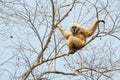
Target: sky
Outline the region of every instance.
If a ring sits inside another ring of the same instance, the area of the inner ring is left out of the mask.
[[[6,80],[10,79],[10,76],[6,77],[6,75],[13,73],[11,77],[16,76],[20,76],[18,75],[22,74],[23,69],[21,69],[26,67],[24,67],[20,66],[24,64],[24,61],[22,61],[27,59],[26,58],[25,56],[20,53],[22,53],[21,48],[20,50],[21,45],[25,47],[31,48],[30,44],[29,46],[27,40],[29,39],[30,42],[33,47],[39,52],[39,50],[41,47],[41,46],[37,44],[40,44],[34,33],[29,27],[29,25],[25,24],[28,22],[25,22],[21,19],[19,17],[12,18],[8,16],[5,16],[5,14],[0,13],[0,36],[0,74],[1,80]],[[69,31],[69,28],[70,24],[75,22],[81,25],[82,26],[89,27],[96,19],[96,17],[91,18],[93,17],[92,16],[96,15],[95,12],[95,8],[89,3],[85,3],[82,5],[76,5],[74,9],[70,13],[65,20],[64,19],[61,23],[66,30]],[[109,50],[109,46],[111,46],[111,49],[115,50],[115,54],[119,53],[113,58],[119,59],[120,53],[119,55],[120,47],[119,49],[120,44],[120,40],[108,35],[109,36],[102,37],[102,39],[98,37],[87,46],[86,45],[85,49],[94,49],[94,47],[97,47],[98,49],[104,46],[105,44],[106,51]],[[80,77],[74,76],[76,77],[71,76],[69,77],[67,76],[61,77],[61,74],[58,79],[58,77],[51,79],[54,80],[62,80],[66,79],[71,80],[80,80]],[[60,69],[64,71],[64,70],[68,71],[66,70],[68,69],[64,69],[64,59],[62,58],[57,60],[57,67],[58,71]],[[37,55],[37,53],[34,54],[29,51],[22,52],[28,55],[26,56],[29,57],[31,59],[31,63],[34,62],[35,59],[34,59]],[[111,28],[113,25],[113,23],[110,23],[111,21],[109,17],[105,20],[106,22],[105,27],[106,31],[111,29]],[[14,7],[23,14],[26,19],[28,19],[28,18],[22,7],[16,3],[13,7]],[[44,31],[48,28],[44,27],[47,25],[43,25],[42,24],[42,29],[39,29],[40,27],[38,27],[41,38],[45,36],[41,35],[46,32]],[[115,6],[120,3],[118,2],[113,0],[109,0],[112,1],[111,4],[114,3],[114,5],[107,11],[111,11],[118,8]],[[28,10],[34,10],[33,8],[35,3],[34,2],[33,0],[29,1],[30,0],[26,0],[26,4],[27,2],[28,6],[32,6],[31,9],[28,8]],[[50,7],[48,7],[50,2],[49,2],[46,4],[45,4],[47,0],[44,1],[39,4],[43,4],[44,8],[46,8],[46,11],[50,9]],[[102,11],[99,16],[100,19],[104,19],[106,15],[105,14],[103,9],[103,13]],[[37,20],[41,20],[45,17],[40,17],[40,15],[37,19],[35,25],[36,23],[36,27],[41,25],[38,24],[39,21]],[[72,1],[70,0],[66,0],[66,2],[62,1],[58,4],[61,4],[60,6],[62,6],[62,2],[63,3],[67,5],[68,4]],[[111,13],[111,15],[114,19],[115,15],[113,14],[119,14],[120,12],[120,11],[116,11],[113,13]],[[59,35],[60,33],[57,28],[56,32],[56,36],[60,38],[63,35]],[[115,77],[113,77],[113,80],[119,80],[119,74],[115,74]],[[104,1],[100,0],[101,4],[105,5],[107,1],[107,0]],[[9,22],[9,18],[18,23]],[[48,18],[49,28],[51,23],[50,21],[52,20],[49,18]],[[103,24],[102,24],[99,25],[102,26],[100,29],[102,32],[103,28]],[[99,3],[95,5],[99,6],[98,7],[98,8],[102,6]],[[78,56],[76,54],[75,55],[71,55],[70,58],[74,56],[74,57]],[[67,8],[64,8],[61,10],[66,11]],[[50,51],[51,52],[49,47],[47,52],[46,50],[46,53]],[[82,53],[88,53],[89,56],[89,53],[87,52],[83,52],[85,51],[84,49]],[[6,12],[11,12],[11,10],[7,9],[5,10],[9,10]],[[65,12],[61,12],[61,17],[64,13]],[[119,36],[120,33],[116,33],[118,34],[114,34]],[[81,11],[81,15],[79,18],[79,14]],[[94,2],[93,3],[97,0],[94,0],[90,2]],[[17,74],[17,75],[14,74],[15,70]],[[79,0],[82,2],[84,2],[84,0]],[[1,7],[0,9],[1,11],[3,7]],[[9,37],[12,36],[13,36],[13,38]],[[52,42],[50,44],[52,45],[53,47]],[[0,1],[0,5],[2,4]],[[4,19],[1,17],[5,17]],[[89,40],[90,38],[86,39]],[[83,80],[82,76],[81,79]],[[41,5],[40,5],[41,7],[43,6]],[[22,59],[24,59],[23,60],[19,60]],[[53,75],[49,76],[50,77]],[[19,1],[21,0],[17,0]],[[110,4],[109,6],[111,6]],[[39,13],[37,14],[39,15]],[[12,16],[14,17],[14,15]],[[64,40],[63,42],[65,42]],[[32,17],[32,14],[31,15]]]

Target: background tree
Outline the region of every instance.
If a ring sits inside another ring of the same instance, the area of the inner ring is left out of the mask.
[[[4,0],[0,0],[0,56],[0,76],[2,80],[39,80],[43,79],[54,80],[66,80],[64,79],[73,80],[111,80],[115,80],[119,79],[119,75],[120,69],[120,53],[119,55],[120,47],[120,36],[119,38],[120,32],[120,5],[119,7],[120,2],[116,0],[104,0],[106,1],[98,0],[60,0]],[[65,29],[69,31],[69,25],[74,22],[78,23],[82,26],[90,26],[93,22],[99,19],[105,19],[105,25],[101,24],[96,32],[92,37],[87,39],[87,44],[85,47],[71,55],[68,56],[66,53],[68,49],[65,43],[66,42],[57,28],[56,25],[60,23],[64,26]]]

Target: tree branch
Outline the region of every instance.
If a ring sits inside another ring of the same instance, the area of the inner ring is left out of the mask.
[[[74,1],[71,7],[67,13],[62,17],[56,25],[57,26],[60,22],[64,20],[72,10],[74,6],[76,0],[74,0]]]
[[[56,74],[69,75],[76,75],[75,72],[68,72],[56,71],[44,71],[42,74],[41,72],[38,78],[38,79],[42,77],[43,75],[51,73]]]
[[[74,6],[74,4],[76,0],[74,0],[73,4],[71,8],[69,10],[62,18],[59,22],[59,23],[57,23],[55,26],[54,22],[55,18],[54,5],[53,0],[51,0],[52,8],[52,28],[49,34],[49,36],[44,47],[43,48],[40,52],[38,56],[36,61],[35,62],[23,75],[21,79],[22,80],[26,80],[26,79],[34,68],[48,61],[49,61],[62,57],[66,55],[67,55],[69,54],[65,54],[55,57],[56,58],[51,58],[47,60],[40,62],[40,59],[43,55],[43,53],[46,49],[49,43],[55,28],[57,27],[57,24],[58,24],[63,20],[65,19],[73,8]],[[54,18],[54,19],[53,20],[53,18]]]

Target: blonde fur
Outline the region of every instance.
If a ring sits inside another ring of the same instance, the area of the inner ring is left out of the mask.
[[[98,20],[89,28],[81,27],[80,25],[76,23],[72,23],[70,26],[70,32],[66,32],[60,24],[58,25],[57,26],[61,32],[63,36],[63,37],[67,39],[67,45],[69,49],[69,51],[71,51],[72,53],[72,51],[81,49],[86,43],[86,38],[91,36],[95,31],[100,21],[101,22],[105,23],[104,20]]]

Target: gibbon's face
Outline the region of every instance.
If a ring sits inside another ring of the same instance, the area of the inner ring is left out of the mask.
[[[77,26],[73,26],[71,27],[71,31],[73,34],[77,33],[78,29],[78,27]]]

